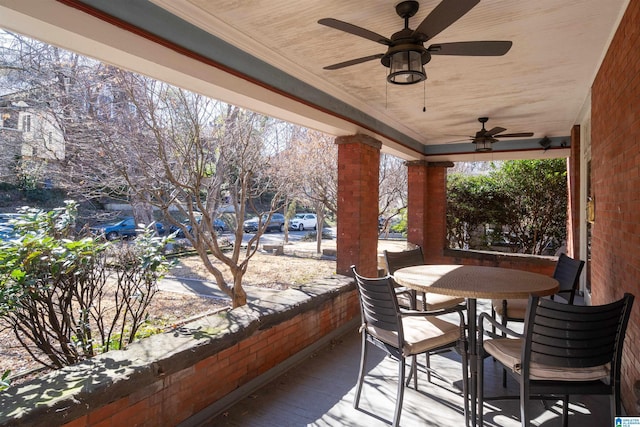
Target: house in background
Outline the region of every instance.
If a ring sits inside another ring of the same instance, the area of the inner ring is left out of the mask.
[[[65,142],[61,131],[53,115],[49,114],[46,109],[38,108],[38,103],[29,100],[29,94],[21,92],[0,96],[1,123],[0,136],[0,148],[3,161],[0,167],[0,175],[2,182],[16,184],[20,174],[29,174],[35,180],[34,184],[50,187],[53,183],[53,179],[58,163],[65,159]]]

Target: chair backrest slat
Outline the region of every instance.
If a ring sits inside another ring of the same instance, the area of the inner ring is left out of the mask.
[[[597,306],[574,306],[536,297],[530,297],[525,328],[525,343],[522,356],[524,370],[528,370],[529,362],[535,362],[551,366],[570,368],[598,366],[610,362],[614,365],[620,361],[625,333],[634,297],[628,293],[622,299],[609,304]]]
[[[384,250],[384,255],[386,264],[387,274],[392,275],[399,269],[412,266],[420,265],[424,265],[424,258],[422,248],[419,246],[414,249],[396,252]]]
[[[568,294],[566,297],[569,304],[573,304],[576,292],[578,288],[580,275],[585,263],[581,260],[572,258],[563,253],[561,253],[556,264],[556,267],[553,276],[559,283],[559,289],[558,294]]]

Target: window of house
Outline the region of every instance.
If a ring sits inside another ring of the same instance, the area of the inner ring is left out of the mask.
[[[31,130],[31,115],[27,114],[26,113],[23,117],[22,122],[22,130],[25,132],[30,132]]]

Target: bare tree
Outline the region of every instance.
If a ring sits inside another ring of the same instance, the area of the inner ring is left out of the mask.
[[[221,289],[230,296],[235,307],[246,303],[246,295],[241,285],[243,275],[273,212],[280,208],[283,186],[276,186],[272,178],[283,165],[273,161],[282,148],[282,136],[272,119],[169,86],[15,34],[3,33],[0,81],[15,91],[23,91],[20,97],[39,110],[41,116],[52,123],[65,151],[63,156],[55,159],[57,169],[56,184],[63,187],[78,199],[113,198],[131,203],[137,224],[149,224],[153,219],[153,209],[159,209],[171,225],[180,229],[198,252]],[[213,222],[223,205],[230,205],[229,221],[234,231],[234,246],[229,253],[219,241]],[[242,224],[248,212],[266,215],[246,247],[241,246],[243,234]],[[223,262],[232,272],[232,283],[227,283],[222,273],[209,258],[209,253]]]
[[[407,205],[407,172],[405,163],[402,159],[383,153],[380,160],[379,185],[379,216],[384,219],[383,229],[388,233],[390,221],[402,211]]]
[[[161,210],[166,221],[180,230],[195,249],[220,289],[231,298],[234,307],[246,304],[246,294],[242,286],[242,280],[251,258],[257,250],[259,241],[268,224],[271,214],[281,207],[280,189],[275,185],[271,177],[277,175],[279,141],[269,133],[274,121],[264,116],[210,99],[145,77],[126,72],[119,72],[119,87],[128,93],[127,102],[131,104],[132,118],[139,126],[124,127],[125,131],[109,139],[106,152],[120,175],[126,179],[130,191],[137,198]],[[214,219],[221,214],[223,205],[230,205],[235,215],[231,220],[235,243],[231,250],[221,241],[215,228]],[[243,221],[248,212],[264,215],[258,231],[244,248],[241,244],[243,237]],[[209,257],[210,253],[230,269],[233,283],[228,283],[223,273]],[[260,200],[266,201],[267,207],[255,203]]]
[[[288,149],[280,156],[280,162],[283,166],[280,169],[279,181],[288,183],[291,192],[298,201],[305,205],[313,207],[317,215],[316,251],[321,254],[322,229],[327,211],[337,216],[337,149],[331,136],[313,130],[297,127]]]

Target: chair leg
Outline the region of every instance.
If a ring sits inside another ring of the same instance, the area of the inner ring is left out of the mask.
[[[482,347],[482,343],[478,341],[476,354],[477,354],[477,397],[476,395],[477,402],[471,402],[477,404],[477,408],[478,426],[483,427],[484,404],[483,402],[484,398],[484,350]]]
[[[405,364],[406,362],[404,356],[399,357],[398,386],[395,412],[392,426],[395,427],[399,426],[399,422],[401,414],[403,399],[404,390],[405,372]]]
[[[417,368],[418,362],[417,355],[414,355],[412,359],[412,367],[414,378],[414,389],[417,390],[418,390],[418,373]]]
[[[497,321],[497,318],[495,309],[492,303],[491,310],[491,314],[492,320]],[[495,336],[496,332],[496,328],[492,323],[492,336]]]
[[[620,382],[619,378],[614,379],[615,383],[612,389],[612,393],[609,398],[611,415],[612,419],[622,415],[622,411],[620,397]]]
[[[529,427],[530,422],[529,417],[529,403],[530,397],[528,381],[524,377],[520,382],[520,401],[521,423],[521,427]]]
[[[563,427],[568,427],[568,411],[569,397],[568,395],[564,395],[563,400],[563,408],[562,421]]]
[[[461,340],[459,344],[461,353],[462,371],[463,398],[464,404],[464,411],[465,425],[469,426],[469,401],[468,378],[468,361],[467,357],[468,353],[468,344],[466,340]]]
[[[503,300],[503,312],[501,322],[504,327],[507,327],[508,320],[507,319],[507,305],[506,300]],[[506,368],[503,367],[502,372],[502,384],[503,388],[507,388],[507,373]],[[506,338],[506,333],[502,332],[502,336]]]
[[[427,351],[427,353],[425,353],[426,359],[426,365],[425,365],[427,369],[427,380],[430,384],[432,381],[431,375],[430,360],[430,355]],[[417,385],[416,388],[417,390]]]
[[[361,394],[362,388],[365,369],[367,350],[366,332],[363,331],[361,334],[362,338],[362,345],[361,352],[360,367],[358,377],[358,381],[354,399],[353,406],[357,409],[359,405],[359,401]]]
[[[406,380],[406,384],[407,388],[410,384],[412,378],[414,381],[414,387],[417,391],[418,387],[417,378],[417,355],[413,355],[412,358],[411,366],[409,372],[409,374]]]

